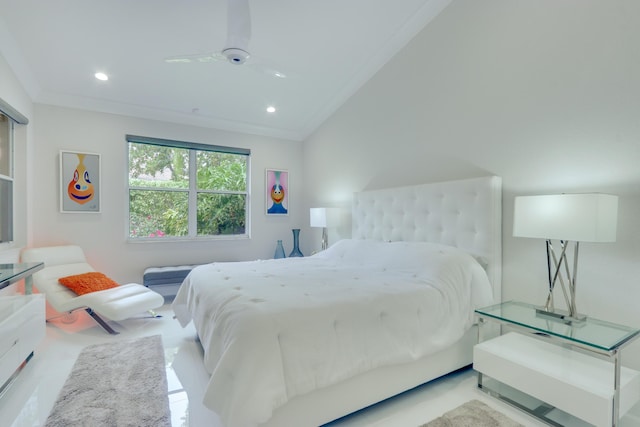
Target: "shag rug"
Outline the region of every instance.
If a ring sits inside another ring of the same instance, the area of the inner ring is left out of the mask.
[[[82,350],[69,375],[46,422],[45,427],[93,426],[126,427],[149,427],[170,426],[171,422],[163,345],[160,334],[138,339],[113,342],[89,346]]]
[[[514,421],[502,414],[494,410],[485,404],[477,400],[472,400],[446,413],[442,416],[420,427],[525,427]]]

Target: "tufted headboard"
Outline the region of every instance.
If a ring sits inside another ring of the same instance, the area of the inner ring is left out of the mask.
[[[501,178],[494,176],[488,177],[442,182],[355,193],[352,210],[352,238],[391,241],[424,241],[444,244],[461,248],[479,259],[485,268],[494,289],[495,302],[501,301],[501,270],[502,252],[501,248],[502,212]]]

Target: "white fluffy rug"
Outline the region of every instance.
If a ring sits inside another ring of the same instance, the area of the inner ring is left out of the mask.
[[[89,346],[81,352],[70,373],[47,420],[46,427],[90,426],[95,427],[169,427],[171,423],[163,345],[160,334],[134,340],[118,341]]]
[[[420,427],[525,427],[506,416],[494,410],[485,404],[477,400],[472,400],[446,413],[442,416]]]

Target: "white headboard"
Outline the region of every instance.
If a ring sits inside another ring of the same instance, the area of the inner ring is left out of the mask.
[[[355,193],[352,210],[352,238],[391,241],[424,241],[444,244],[457,247],[481,258],[494,289],[494,297],[497,302],[501,301],[502,236],[502,181],[499,176],[486,177],[426,184]]]

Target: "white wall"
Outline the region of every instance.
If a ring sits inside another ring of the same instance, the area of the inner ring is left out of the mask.
[[[35,104],[35,154],[33,158],[35,186],[29,196],[34,205],[32,226],[33,234],[33,246],[41,246],[73,243],[82,246],[93,266],[121,282],[135,281],[140,282],[145,268],[151,266],[204,263],[215,261],[231,261],[273,257],[276,239],[282,239],[290,252],[292,237],[291,228],[299,228],[309,221],[300,209],[303,204],[302,144],[296,142],[166,123],[116,115]],[[125,138],[126,133],[145,136],[247,148],[252,149],[251,168],[252,208],[251,213],[252,230],[251,239],[197,242],[127,243],[126,207],[127,149]],[[61,149],[97,153],[101,155],[102,177],[102,212],[98,214],[59,213],[59,153]],[[289,169],[291,187],[289,216],[274,218],[265,216],[265,168]],[[300,240],[305,243],[303,233]]]
[[[515,195],[591,191],[620,194],[618,237],[616,244],[582,244],[578,277],[578,309],[590,315],[640,327],[640,220],[640,3],[634,0],[582,0],[517,2],[509,0],[456,0],[305,142],[304,159],[308,198],[307,206],[335,206],[348,207],[353,191],[493,174],[503,176],[503,298],[542,303],[545,297],[546,267],[543,241],[512,237],[513,201]],[[626,364],[640,368],[640,343],[635,343],[623,357]],[[348,236],[347,226],[340,230],[330,230],[330,240]]]

